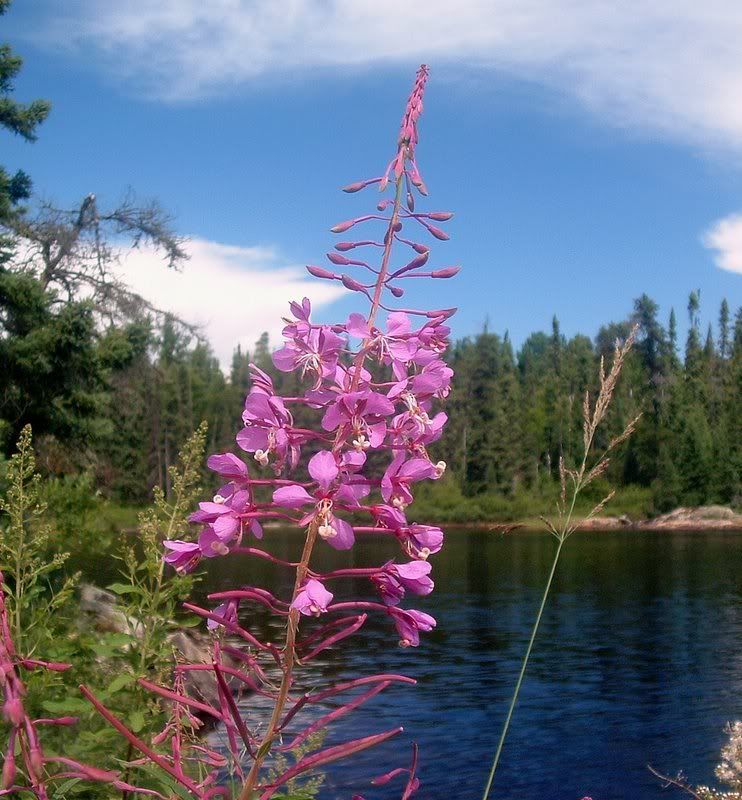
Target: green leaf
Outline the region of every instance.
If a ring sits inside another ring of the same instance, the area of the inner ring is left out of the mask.
[[[132,584],[117,583],[113,583],[106,588],[117,594],[121,595],[129,593],[141,593],[141,588]]]
[[[178,620],[175,627],[186,628],[190,628],[199,626],[202,622],[202,619],[198,617],[190,617],[182,620]]]
[[[91,709],[90,703],[80,698],[73,697],[58,701],[44,701],[41,706],[46,710],[54,714],[70,714],[85,713]]]
[[[145,724],[145,717],[143,712],[139,710],[132,712],[129,716],[129,726],[134,733],[140,732],[143,728]]]
[[[103,644],[114,647],[122,647],[131,644],[133,636],[125,633],[112,633],[110,634],[106,634],[103,638]]]
[[[81,782],[82,779],[78,778],[72,778],[59,785],[52,796],[53,800],[63,800],[67,797],[68,791]]]
[[[162,786],[166,787],[171,791],[184,800],[192,800],[193,794],[168,774],[158,768],[148,764],[138,764],[137,769],[151,776]]]
[[[109,685],[107,690],[109,694],[116,693],[126,686],[128,686],[134,683],[135,679],[133,675],[127,673],[123,673],[115,678]]]

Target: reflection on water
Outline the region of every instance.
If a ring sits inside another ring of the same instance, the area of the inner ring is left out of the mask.
[[[597,800],[640,800],[664,796],[646,769],[647,763],[674,775],[680,768],[695,782],[712,782],[726,720],[742,718],[742,541],[737,533],[579,533],[566,546],[492,794],[499,800],[577,800],[587,794]],[[552,556],[554,541],[544,534],[520,533],[507,537],[480,531],[450,531],[445,550],[434,559],[435,593],[412,604],[438,617],[438,630],[424,636],[419,649],[399,649],[390,620],[370,620],[349,645],[328,656],[320,669],[333,680],[380,672],[399,672],[418,678],[418,687],[392,687],[332,729],[327,744],[405,724],[405,733],[381,747],[331,767],[322,798],[348,800],[355,791],[369,799],[398,797],[389,785],[378,790],[368,786],[369,778],[406,762],[411,740],[421,744],[421,800],[480,797],[493,751]],[[248,583],[289,586],[288,576],[271,564],[241,558],[212,561],[208,590]],[[392,556],[388,541],[366,539],[349,555],[322,548],[316,567],[379,564]],[[299,544],[288,531],[266,532],[268,547],[278,555],[295,558]],[[338,584],[336,596],[368,593],[368,586],[362,582]]]

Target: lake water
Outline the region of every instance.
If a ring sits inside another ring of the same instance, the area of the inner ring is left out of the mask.
[[[727,720],[742,718],[742,536],[731,533],[577,533],[566,545],[491,796],[500,800],[578,800],[587,794],[595,800],[642,800],[668,796],[647,770],[647,763],[674,776],[680,769],[695,783],[712,782]],[[449,531],[445,549],[432,559],[436,592],[408,604],[435,615],[439,626],[414,649],[399,648],[389,619],[369,620],[363,630],[319,666],[328,678],[339,679],[380,672],[399,672],[418,678],[418,686],[393,686],[332,729],[324,745],[402,725],[406,731],[394,740],[349,760],[330,766],[321,798],[349,800],[356,791],[368,799],[399,797],[394,785],[373,789],[368,779],[407,761],[410,741],[421,745],[419,800],[479,799],[556,543],[545,534],[516,532],[505,537],[488,531]],[[212,561],[209,589],[280,580],[281,570],[249,558]],[[350,554],[338,554],[320,545],[318,567],[378,564],[396,555],[387,542],[369,536]],[[266,531],[266,543],[274,553],[295,557],[298,544],[287,531]],[[338,585],[337,599],[348,592],[369,592],[360,581]]]

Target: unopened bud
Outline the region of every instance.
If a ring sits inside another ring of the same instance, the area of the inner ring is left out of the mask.
[[[348,258],[337,253],[330,252],[326,254],[327,258],[334,264],[339,265],[347,265],[351,263]]]
[[[366,293],[365,287],[359,282],[347,274],[343,274],[341,277],[341,281],[345,287],[352,291],[357,291],[361,292]]]
[[[454,266],[432,271],[430,275],[432,278],[436,278],[441,279],[454,277],[460,271],[460,267]]]
[[[391,286],[389,287],[391,292],[394,297],[399,298],[403,296],[404,295],[404,291],[405,290],[400,287],[396,286]]]
[[[342,188],[342,191],[349,193],[354,193],[360,191],[373,181],[365,180],[352,183]]]
[[[444,231],[437,227],[432,225],[425,225],[431,234],[436,238],[442,241],[446,241],[450,238],[448,234]]]
[[[15,755],[14,751],[9,748],[6,754],[5,760],[2,771],[2,787],[4,790],[8,790],[14,785],[16,774]]]
[[[454,216],[452,212],[432,212],[427,215],[432,220],[439,221],[448,221]]]
[[[333,280],[338,278],[334,273],[321,267],[312,265],[307,265],[306,268],[309,273],[315,277],[325,279],[329,279]]]
[[[348,220],[337,224],[330,229],[332,233],[340,233],[344,232],[348,230],[355,225],[355,220]]]
[[[30,765],[37,776],[41,776],[43,767],[43,758],[40,750],[38,746],[30,747],[29,757]]]
[[[16,726],[22,724],[24,717],[24,709],[21,700],[15,696],[6,701],[3,707],[3,714],[5,717],[11,724]]]

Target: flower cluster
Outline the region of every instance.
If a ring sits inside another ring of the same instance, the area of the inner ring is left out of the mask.
[[[227,728],[241,788],[240,800],[256,797],[266,800],[297,775],[376,744],[401,732],[397,728],[326,748],[303,759],[278,777],[263,766],[268,752],[288,750],[396,682],[415,683],[401,675],[371,675],[297,698],[294,694],[296,665],[306,665],[314,656],[359,631],[370,613],[385,615],[396,630],[399,645],[415,647],[437,623],[429,613],[400,606],[408,595],[428,595],[434,587],[428,558],[442,549],[443,534],[439,527],[411,521],[409,513],[417,483],[441,478],[447,465],[430,457],[428,449],[442,434],[447,415],[436,406],[448,396],[453,372],[444,360],[453,308],[426,310],[393,306],[405,293],[405,281],[415,278],[447,279],[459,272],[456,266],[430,267],[430,246],[419,238],[448,239],[439,225],[453,217],[449,212],[416,210],[415,194],[428,195],[415,156],[428,71],[424,65],[419,71],[404,114],[394,156],[380,176],[345,186],[349,194],[374,186],[381,191],[375,212],[339,223],[330,230],[339,234],[365,226],[381,226],[380,234],[338,242],[327,256],[328,266],[311,265],[306,268],[316,278],[338,282],[367,304],[365,313],[351,313],[344,322],[326,325],[314,319],[309,299],[291,303],[283,333],[284,345],[274,353],[275,379],[254,365],[236,444],[245,455],[218,453],[207,459],[221,486],[190,518],[197,530],[192,541],[166,541],[165,561],[180,572],[191,571],[200,560],[240,552],[271,561],[293,571],[294,589],[290,599],[282,600],[264,588],[249,586],[213,595],[214,610],[186,605],[220,634],[242,639],[245,649],[223,645],[243,665],[234,676],[253,691],[273,699],[273,712],[263,731],[249,730],[226,693],[223,709],[214,711]],[[316,545],[349,551],[358,537],[372,534],[397,541],[401,558],[375,567],[339,569],[323,574],[312,568],[311,557]],[[295,526],[305,532],[302,553],[296,562],[285,562],[258,546],[266,521]],[[239,605],[256,603],[284,621],[286,635],[282,647],[261,640],[240,624]],[[297,732],[293,726],[301,707],[357,691],[362,691]],[[345,578],[366,578],[380,600],[336,599]],[[405,798],[417,788],[416,749],[412,767],[382,775],[377,784],[406,773]],[[281,373],[295,373],[303,383],[299,396],[280,393]],[[279,669],[280,684],[268,678],[264,661]],[[299,621],[320,618],[306,635]],[[227,669],[215,655],[213,669],[219,674]],[[304,428],[295,421],[312,417],[316,422]],[[199,789],[197,796],[212,796],[213,789]]]

